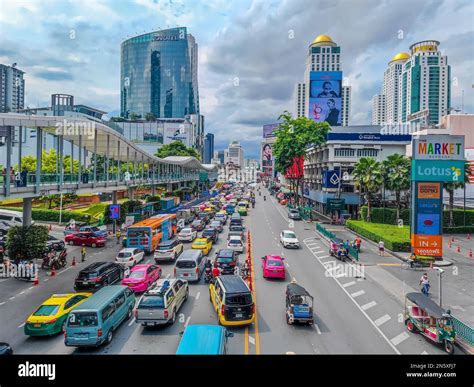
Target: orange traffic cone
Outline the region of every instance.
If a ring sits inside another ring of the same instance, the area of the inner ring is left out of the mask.
[[[472,258],[473,256],[472,249],[470,249],[469,253],[469,257]]]
[[[40,283],[39,282],[38,272],[36,272],[35,275],[34,281],[33,285],[36,286]]]
[[[56,271],[54,267],[54,265],[51,270],[50,276],[52,277],[56,275]]]
[[[74,255],[71,265],[72,266],[76,266],[76,259]]]
[[[458,244],[457,251],[459,254],[461,251],[460,247]]]
[[[470,234],[467,234],[467,240],[468,240],[472,239],[470,238]]]

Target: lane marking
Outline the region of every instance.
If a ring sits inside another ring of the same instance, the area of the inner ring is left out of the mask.
[[[352,295],[350,296],[354,298],[359,296],[365,294],[365,291],[363,290],[359,290],[361,291],[358,291],[349,295]]]
[[[379,326],[390,320],[392,318],[387,314],[384,315],[374,321],[377,326]]]
[[[314,323],[314,326],[318,334],[319,335],[321,335],[322,334],[320,329],[318,325],[319,324]]]
[[[325,256],[315,257],[318,258],[319,260],[329,258],[331,257],[327,255],[323,255]]]
[[[18,328],[22,328],[25,324],[25,322],[23,323],[22,324],[18,326]]]
[[[428,355],[428,352],[426,350],[421,353],[423,355]]]
[[[311,250],[314,254],[316,254],[324,252],[324,250],[315,251]]]
[[[132,319],[131,320],[128,325],[129,327],[133,325],[135,323],[136,319],[134,318]]]
[[[21,295],[25,293],[25,290],[24,290],[20,292],[19,295]]]
[[[351,281],[351,282],[346,283],[342,285],[344,288],[351,286],[356,284],[356,283],[355,281]]]
[[[1,306],[5,304],[5,302],[1,302],[0,305]]]
[[[244,354],[247,355],[249,354],[249,331],[248,327],[245,328],[244,337]]]
[[[378,304],[374,301],[372,301],[366,304],[361,306],[362,310],[364,310],[364,311],[369,309],[377,305]]]
[[[402,332],[402,333],[391,339],[392,344],[396,346],[397,345],[398,345],[405,340],[409,338],[409,336],[407,332]]]
[[[57,275],[59,275],[73,268],[74,267],[70,266],[69,267],[63,270],[58,272]]]
[[[14,300],[15,298],[15,296],[9,298],[10,300]]]
[[[255,339],[251,336],[249,334],[249,343],[253,345],[255,345]]]
[[[185,322],[184,327],[187,327],[189,323],[191,316],[188,316]]]
[[[323,266],[327,267],[325,266],[333,266],[331,265],[336,264],[336,262],[334,259],[333,261],[328,261],[323,263],[322,262]]]
[[[50,280],[47,278],[43,280],[45,281],[43,282],[48,282]]]
[[[258,317],[258,313],[257,298],[255,280],[255,275],[253,275],[252,278],[252,286],[254,298],[255,310],[255,320],[254,324],[255,334],[255,351],[258,356],[260,353],[260,341],[259,334]],[[255,274],[255,269],[253,252],[251,248],[250,250],[251,264],[251,272]],[[252,237],[250,233],[249,238],[252,243]]]
[[[195,299],[198,300],[200,296],[200,292],[199,291],[196,295]]]

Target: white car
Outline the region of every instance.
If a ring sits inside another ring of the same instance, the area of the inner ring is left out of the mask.
[[[117,263],[121,264],[127,267],[132,267],[138,263],[144,260],[144,251],[141,250],[136,248],[124,248],[117,254],[116,259],[115,259]]]
[[[281,232],[280,237],[280,243],[286,248],[296,248],[296,249],[300,248],[300,245],[295,233],[293,231],[289,230],[285,230]]]
[[[197,231],[193,229],[188,227],[189,228],[185,228],[180,231],[177,237],[177,239],[184,242],[185,241],[190,242],[194,241],[195,238],[196,240],[197,235]]]
[[[244,249],[244,244],[241,237],[239,236],[230,236],[230,237],[227,242],[227,248],[230,249],[231,249],[239,253],[243,253]]]

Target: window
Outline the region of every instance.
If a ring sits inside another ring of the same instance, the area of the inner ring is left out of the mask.
[[[120,308],[125,302],[125,298],[124,293],[121,293],[114,301],[116,309]]]
[[[114,313],[115,309],[114,303],[112,302],[103,309],[102,314],[102,321],[104,322]]]
[[[335,157],[354,157],[355,153],[355,151],[354,149],[346,148],[338,148],[340,149],[335,149],[334,152]]]
[[[377,157],[378,154],[378,150],[376,149],[358,149],[357,152],[357,157]]]

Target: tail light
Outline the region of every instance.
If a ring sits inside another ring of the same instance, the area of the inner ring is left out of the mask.
[[[225,305],[222,305],[221,308],[221,315],[224,316],[225,314]]]
[[[199,268],[197,267],[195,271],[197,275],[198,273],[199,275]]]
[[[97,332],[97,337],[102,337],[102,329],[98,329]]]
[[[133,261],[134,258],[132,257],[128,259],[130,260],[128,261]]]
[[[230,265],[228,266],[236,266],[236,262],[232,262],[228,264]]]
[[[44,322],[45,325],[46,323],[46,325],[55,323],[57,320],[55,317],[54,319]]]
[[[169,315],[168,311],[166,310],[164,310],[164,318],[167,319]]]
[[[67,339],[67,332],[68,331],[64,330],[64,338]]]
[[[174,269],[174,275],[176,275],[176,266]]]

